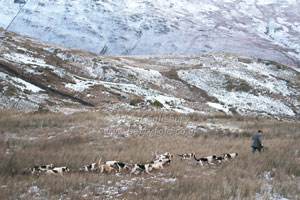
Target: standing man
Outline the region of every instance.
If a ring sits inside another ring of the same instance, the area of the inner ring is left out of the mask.
[[[253,154],[257,149],[260,153],[262,151],[260,150],[264,147],[263,146],[261,142],[261,139],[260,138],[262,134],[262,131],[260,130],[259,129],[257,133],[254,133],[253,137],[252,135],[252,144],[251,148],[252,146],[252,150]]]

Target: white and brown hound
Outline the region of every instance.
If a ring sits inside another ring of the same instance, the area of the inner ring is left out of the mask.
[[[150,163],[148,164],[135,164],[130,173],[130,175],[138,170],[146,172],[147,174],[151,174],[148,172],[152,171],[152,165],[154,165]]]
[[[188,160],[192,159],[195,154],[196,153],[190,153],[188,154],[178,154],[176,155],[182,159],[180,160]]]
[[[234,158],[238,156],[238,153],[234,152],[236,153],[232,153],[228,154],[232,157],[230,158]]]
[[[51,175],[59,175],[63,176],[64,173],[65,175],[65,173],[70,171],[71,170],[67,167],[55,167],[55,168],[45,171],[46,174]]]
[[[202,167],[203,165],[203,164],[207,163],[208,164],[213,164],[213,160],[214,162],[217,158],[216,155],[215,155],[204,157],[197,159],[195,155],[194,154],[194,159],[195,159],[197,163],[196,162],[197,166],[199,163]]]
[[[127,164],[122,162],[115,162],[113,166],[118,172],[120,172],[126,169],[129,170],[129,168]]]
[[[89,165],[84,166],[84,170],[90,172],[94,171],[98,171],[100,168],[101,159],[97,162],[93,163]]]
[[[167,158],[168,162],[169,164],[173,158],[173,154],[169,153],[170,152],[166,152],[163,154],[158,154],[155,152],[156,155],[155,156],[153,160],[153,161],[162,160],[166,160]]]
[[[54,164],[44,165],[39,165],[35,164],[33,168],[31,168],[31,172],[33,175],[38,174],[42,172],[44,172],[48,170],[50,170],[54,168]]]
[[[118,161],[108,161],[104,162],[104,164],[109,165],[111,167],[115,168],[116,170],[116,171],[120,172],[125,169],[129,169],[128,165],[126,163]]]
[[[109,166],[111,165],[105,164],[101,164],[100,167],[100,172],[102,173],[106,173],[104,172],[109,173],[111,172],[114,171],[116,172],[117,170],[113,167]]]
[[[227,161],[238,156],[238,153],[229,153],[231,154],[227,153],[222,154],[219,158],[218,156],[216,160],[219,162],[219,163],[225,161]]]

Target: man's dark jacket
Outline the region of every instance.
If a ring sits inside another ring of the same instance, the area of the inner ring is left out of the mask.
[[[257,148],[262,148],[261,141],[260,139],[261,135],[260,133],[255,133],[252,138],[253,143],[252,141],[252,147]]]

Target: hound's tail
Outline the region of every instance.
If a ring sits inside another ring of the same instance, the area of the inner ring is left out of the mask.
[[[193,157],[196,161],[200,160],[196,158],[195,153]]]

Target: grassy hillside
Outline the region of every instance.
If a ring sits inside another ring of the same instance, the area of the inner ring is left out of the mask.
[[[86,112],[67,115],[56,113],[25,113],[19,110],[2,110],[0,115],[1,133],[0,196],[5,199],[56,199],[60,198],[83,199],[154,199],[261,199],[282,198],[295,199],[299,198],[300,156],[299,150],[300,134],[300,124],[293,121],[277,121],[272,119],[221,115],[180,114],[172,112],[119,110],[119,112],[110,113],[105,110],[96,112]],[[195,152],[198,157],[215,154],[220,155],[226,152],[238,152],[239,156],[233,160],[215,165],[201,167],[196,165],[194,160],[181,161],[176,156],[170,165],[159,171],[153,171],[149,174],[130,175],[125,172],[118,174],[80,173],[79,168],[96,161],[102,157],[102,162],[108,160],[119,160],[131,163],[143,163],[152,159],[156,150],[160,153],[168,151],[174,154]],[[71,172],[62,177],[40,176],[23,175],[24,169],[31,167],[35,164],[48,164],[53,163],[57,166],[67,166],[71,167]],[[262,139],[264,144],[269,149],[259,154],[251,154],[251,134],[261,128],[264,132]],[[140,123],[142,127],[135,126]]]

